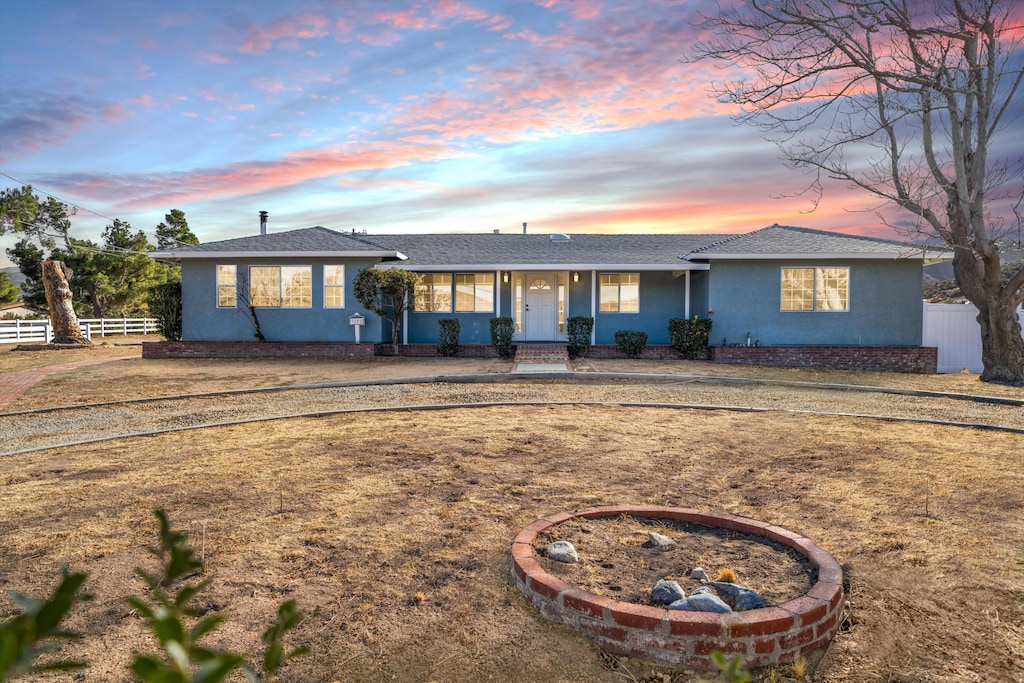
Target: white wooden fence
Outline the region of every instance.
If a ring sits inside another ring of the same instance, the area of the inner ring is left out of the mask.
[[[83,334],[88,338],[118,335],[126,336],[130,334],[145,334],[157,333],[157,320],[152,318],[116,319],[80,319],[79,321]],[[50,321],[46,320],[0,320],[0,344],[26,342],[50,341],[53,336]]]
[[[935,304],[924,302],[923,329],[922,346],[938,347],[938,373],[955,373],[966,369],[977,374],[983,370],[980,327],[977,321],[978,309],[972,304]],[[1018,319],[1022,317],[1022,310],[1018,308]]]

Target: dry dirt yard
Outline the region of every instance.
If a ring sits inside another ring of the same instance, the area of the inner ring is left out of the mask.
[[[55,585],[59,561],[88,574],[93,601],[77,607],[68,625],[84,636],[60,649],[60,656],[90,661],[81,675],[59,674],[38,680],[127,681],[126,665],[133,651],[154,651],[154,645],[122,597],[143,589],[132,568],[153,565],[146,548],[156,541],[155,507],[165,509],[176,526],[189,531],[213,581],[203,605],[227,617],[210,642],[253,654],[278,602],[293,597],[308,616],[289,640],[313,650],[285,670],[286,681],[557,681],[698,681],[700,675],[603,655],[578,633],[541,617],[510,584],[509,543],[521,528],[549,512],[623,503],[667,505],[722,511],[768,521],[804,534],[836,557],[848,570],[850,609],[845,627],[808,680],[825,682],[1024,681],[1024,436],[1018,433],[778,411],[763,412],[559,404],[370,412],[209,428],[0,457],[0,590],[43,594]],[[367,376],[503,371],[491,361],[355,363],[130,360],[48,377],[7,412],[93,400],[327,381]],[[651,372],[716,373],[836,382],[834,373],[594,360],[595,369],[659,368]],[[940,390],[950,383],[1019,398],[1021,389],[989,388],[963,377],[871,376],[839,375],[854,384],[907,383]],[[569,382],[503,385],[502,395],[564,395]],[[627,401],[646,390],[642,383],[608,381],[601,387]],[[721,558],[708,554],[682,562],[720,570]],[[24,368],[0,351],[0,373]],[[580,548],[584,570],[604,551]],[[423,387],[390,387],[396,401]],[[801,680],[788,671],[775,671],[775,680]],[[0,618],[15,609],[3,596]]]

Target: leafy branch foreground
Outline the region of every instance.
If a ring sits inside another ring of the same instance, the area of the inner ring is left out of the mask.
[[[201,613],[194,600],[211,583],[209,578],[196,582],[188,582],[202,573],[204,564],[195,555],[185,533],[172,530],[164,512],[158,509],[155,514],[160,524],[160,546],[148,549],[161,561],[160,573],[153,575],[140,568],[135,571],[147,583],[148,596],[130,596],[126,600],[146,622],[162,649],[162,654],[135,654],[130,669],[144,683],[219,683],[235,670],[241,671],[249,681],[257,683],[262,680],[241,654],[202,646],[199,641],[217,628],[223,617],[213,613],[188,626]],[[76,638],[78,634],[62,630],[59,625],[75,604],[91,597],[78,592],[87,577],[84,573],[68,574],[65,570],[63,579],[50,597],[44,600],[14,593],[11,598],[24,610],[0,625],[0,681],[12,680],[21,674],[82,668],[85,662],[35,663],[39,656],[55,649],[58,640]],[[276,619],[262,635],[264,650],[262,662],[267,681],[275,681],[277,672],[288,661],[308,653],[308,647],[287,650],[283,640],[286,633],[298,625],[303,617],[293,599],[279,605]]]

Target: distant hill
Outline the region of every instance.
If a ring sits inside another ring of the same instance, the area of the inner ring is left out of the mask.
[[[11,266],[0,269],[0,271],[7,273],[12,282],[20,288],[25,279],[25,277],[16,266]]]

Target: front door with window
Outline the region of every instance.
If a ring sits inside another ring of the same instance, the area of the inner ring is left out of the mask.
[[[525,339],[537,341],[550,341],[557,339],[558,325],[557,297],[558,281],[555,273],[543,272],[524,273],[525,288],[523,318],[523,335]]]

